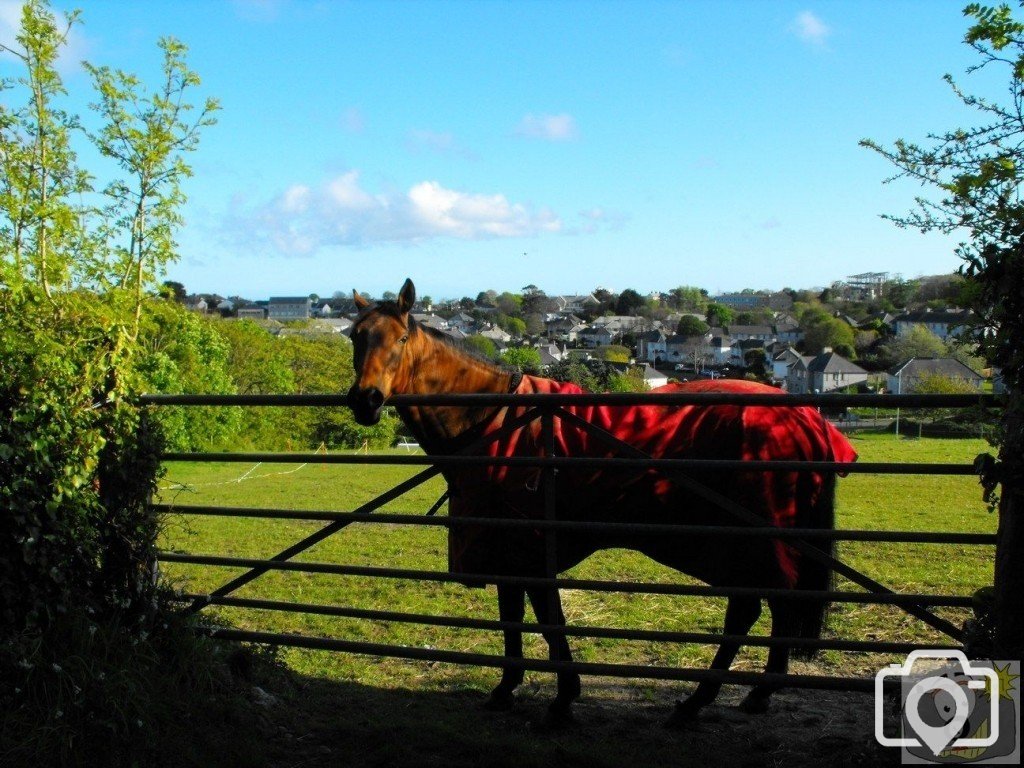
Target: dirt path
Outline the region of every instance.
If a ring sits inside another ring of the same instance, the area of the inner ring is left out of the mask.
[[[748,715],[735,708],[747,689],[727,686],[716,705],[707,708],[700,719],[681,732],[662,727],[679,687],[624,685],[620,682],[588,678],[585,695],[576,706],[576,724],[552,733],[539,727],[552,691],[541,685],[525,686],[512,713],[490,713],[479,708],[485,696],[479,691],[428,693],[404,690],[379,690],[352,684],[304,678],[280,690],[255,693],[267,768],[307,768],[315,766],[372,766],[468,768],[486,765],[525,768],[545,766],[752,766],[874,766],[899,764],[899,752],[881,749],[874,740],[872,698],[864,694],[793,690],[776,693],[771,710],[763,715]]]

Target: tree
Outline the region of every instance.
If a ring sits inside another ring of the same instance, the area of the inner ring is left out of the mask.
[[[920,358],[941,357],[945,356],[946,347],[942,340],[923,325],[914,325],[909,333],[892,339],[883,343],[880,350],[884,359],[892,365],[899,364],[913,358]]]
[[[0,50],[20,60],[24,74],[14,82],[0,81],[0,92],[20,85],[27,93],[26,104],[14,110],[0,103],[0,204],[5,221],[0,230],[4,284],[11,285],[26,277],[40,288],[46,298],[52,302],[56,291],[68,287],[76,262],[67,255],[71,247],[82,240],[81,208],[73,203],[74,197],[90,191],[88,176],[77,164],[77,156],[71,145],[72,134],[78,126],[77,118],[58,108],[55,102],[67,94],[56,64],[60,51],[66,44],[71,29],[79,20],[79,13],[68,14],[60,24],[44,2],[26,2],[22,8],[21,27],[16,37],[17,47],[0,44]]]
[[[692,315],[683,315],[678,322],[676,329],[676,333],[681,336],[687,337],[696,336],[702,336],[708,332],[710,328],[707,323]]]
[[[622,345],[612,344],[599,347],[593,351],[595,358],[609,362],[628,363],[631,357],[631,353],[630,349]]]
[[[636,291],[627,287],[619,296],[615,304],[615,314],[625,316],[637,314],[639,310],[645,306],[645,299]]]
[[[707,305],[706,315],[706,319],[709,325],[713,327],[726,327],[733,321],[734,313],[732,309],[726,305],[715,303],[711,303]]]
[[[497,350],[494,342],[489,338],[479,335],[472,335],[465,339],[466,345],[472,348],[482,356],[490,360],[497,359]]]
[[[688,312],[706,313],[707,307],[710,301],[706,290],[691,286],[679,286],[669,291],[668,305],[673,309]]]
[[[84,62],[100,100],[91,106],[105,122],[99,132],[89,134],[101,154],[114,160],[126,177],[111,181],[103,191],[109,202],[99,236],[111,240],[112,259],[104,259],[93,278],[98,286],[132,290],[135,309],[134,335],[138,333],[144,287],[176,259],[174,232],[183,223],[180,211],[185,199],[181,183],[193,173],[184,156],[198,147],[201,130],[214,124],[213,113],[220,109],[216,99],[208,98],[196,115],[192,115],[193,105],[187,100],[191,90],[200,84],[199,76],[186,65],[187,46],[173,38],[163,38],[157,43],[163,54],[163,81],[155,92],[147,93],[138,78],[130,73]]]
[[[505,365],[516,368],[523,372],[532,373],[540,372],[541,360],[539,352],[536,348],[528,347],[511,347],[502,351],[499,356],[499,360]]]
[[[963,11],[972,21],[963,41],[978,55],[978,62],[967,70],[969,75],[983,69],[992,77],[1001,71],[1008,81],[1008,104],[967,93],[949,74],[944,77],[956,97],[979,116],[978,125],[930,134],[922,145],[900,139],[890,149],[871,139],[860,142],[889,161],[898,171],[889,181],[907,178],[936,193],[937,197],[918,196],[911,212],[901,216],[887,215],[897,226],[944,232],[965,231],[967,240],[956,250],[962,261],[960,272],[968,282],[969,307],[980,319],[973,334],[988,364],[1001,370],[1006,388],[1005,407],[996,442],[999,450],[998,461],[984,460],[986,499],[1000,485],[998,536],[995,573],[995,658],[1020,658],[1024,653],[1024,613],[1019,610],[1020,593],[1024,593],[1024,384],[1024,298],[1024,201],[1021,194],[1024,177],[1024,90],[1024,25],[1007,5],[992,7],[971,3]]]

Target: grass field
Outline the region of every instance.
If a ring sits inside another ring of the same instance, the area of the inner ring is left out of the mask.
[[[329,465],[265,465],[171,463],[162,484],[161,501],[168,503],[340,510],[352,509],[415,473],[418,468]],[[994,532],[997,519],[985,509],[977,482],[973,477],[854,474],[840,481],[837,503],[837,525],[841,528]],[[271,571],[237,592],[241,596],[448,615],[496,618],[494,588],[470,589],[457,585]],[[895,590],[966,594],[992,581],[992,547],[841,542],[839,557]],[[416,646],[501,654],[501,642],[498,633],[274,612],[219,608],[216,620],[247,628]],[[650,595],[611,595],[568,590],[562,595],[570,624],[720,632],[724,605],[723,600]],[[497,672],[448,665],[288,649],[283,654],[288,665],[300,673],[379,686],[487,690],[494,682]],[[300,560],[438,570],[446,570],[445,529],[366,524],[350,526],[300,556]],[[167,550],[248,557],[268,557],[320,527],[322,523],[171,515],[167,519],[161,545]],[[833,607],[828,634],[851,638],[942,642],[941,635],[894,607],[841,604]],[[968,462],[988,447],[980,440],[912,440],[883,435],[859,435],[852,439],[863,461]],[[572,640],[578,660],[686,666],[707,666],[714,649],[704,646],[577,639]],[[568,573],[572,577],[690,583],[690,579],[632,552],[613,550],[600,553]],[[239,571],[167,563],[162,568],[178,586],[193,592],[212,589]],[[814,663],[813,671],[869,673],[891,659],[864,654],[825,652]],[[443,492],[443,481],[434,479],[384,507],[389,512],[424,513]],[[733,667],[760,670],[764,649],[745,649]],[[527,655],[547,656],[540,639],[527,637]],[[966,612],[946,609],[943,614],[960,625]],[[753,631],[768,633],[767,611]]]

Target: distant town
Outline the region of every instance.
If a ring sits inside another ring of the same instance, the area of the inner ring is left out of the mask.
[[[421,294],[412,312],[416,321],[471,346],[488,357],[543,372],[564,361],[599,361],[631,371],[651,389],[674,379],[745,377],[770,382],[792,393],[867,391],[912,392],[926,380],[945,379],[956,390],[980,390],[993,372],[983,370],[971,344],[961,338],[976,320],[958,306],[964,280],[955,273],[907,280],[882,272],[854,274],[823,289],[746,290],[714,295],[699,287],[683,286],[643,295],[629,288],[617,293],[601,288],[579,295],[549,295],[536,285],[527,285],[517,293],[485,290],[472,297],[437,300]],[[168,295],[197,313],[256,322],[274,335],[307,334],[346,334],[357,312],[351,293],[336,291],[326,298],[318,294],[251,299],[213,294],[188,294],[180,283],[164,283]],[[387,292],[370,300],[393,300],[395,295]],[[992,386],[999,387],[997,371]]]

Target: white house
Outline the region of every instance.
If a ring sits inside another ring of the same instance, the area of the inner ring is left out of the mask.
[[[801,357],[790,366],[786,382],[786,391],[795,394],[820,393],[832,392],[867,381],[869,373],[859,366],[826,348],[822,354],[812,358]]]
[[[934,310],[926,309],[921,311],[906,313],[895,318],[893,322],[896,335],[900,337],[908,335],[915,326],[923,326],[940,338],[944,340],[961,332],[974,320],[973,316],[965,310]]]
[[[913,358],[891,369],[887,376],[887,388],[890,393],[911,393],[922,378],[929,376],[941,376],[948,379],[959,380],[965,382],[978,391],[983,381],[982,376],[963,363],[953,358]]]

